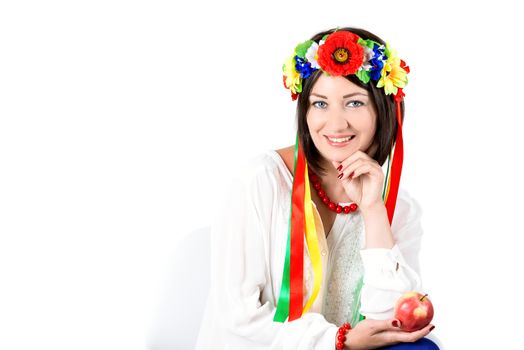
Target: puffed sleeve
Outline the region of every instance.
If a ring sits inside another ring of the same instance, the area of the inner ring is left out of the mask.
[[[394,304],[404,292],[412,290],[421,291],[421,282],[418,256],[421,244],[422,231],[421,222],[422,211],[418,202],[407,193],[404,189],[400,188],[398,193],[396,209],[391,227],[395,244],[391,249],[376,248],[364,249],[360,251],[364,268],[364,280],[361,297],[361,314],[372,319],[388,319],[394,316]]]
[[[209,314],[206,321],[211,330],[199,338],[197,349],[317,349],[333,350],[335,343],[336,325],[329,323],[320,313],[307,313],[297,320],[283,323],[273,321],[275,310],[275,303],[271,300],[261,303],[261,293],[266,288],[271,288],[271,277],[268,266],[271,255],[269,237],[269,232],[274,214],[276,184],[266,172],[259,171],[254,175],[250,174],[233,180],[228,188],[223,199],[216,206],[219,214],[212,226],[212,263],[211,288],[208,302]]]

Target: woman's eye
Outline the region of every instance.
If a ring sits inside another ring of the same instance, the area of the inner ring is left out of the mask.
[[[312,105],[318,108],[322,108],[320,109],[326,108],[327,104],[326,102],[322,101],[316,101],[312,103]]]
[[[360,101],[351,101],[346,104],[350,107],[358,107],[364,105],[364,103]]]

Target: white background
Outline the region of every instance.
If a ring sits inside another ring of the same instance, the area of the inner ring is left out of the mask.
[[[521,341],[522,286],[518,284],[524,264],[521,245],[524,190],[521,185],[522,117],[523,58],[521,13],[511,1],[478,2],[329,1],[267,2],[199,1],[2,1],[0,8],[0,349],[143,349],[170,266],[172,252],[178,240],[190,230],[209,224],[210,215],[222,200],[216,195],[235,167],[260,152],[294,144],[294,105],[282,84],[281,65],[296,44],[325,29],[346,25],[366,28],[390,42],[411,67],[410,82],[406,89],[405,158],[402,185],[423,205],[424,238],[421,257],[424,282],[436,309],[434,333],[451,349],[480,349],[514,347]]]

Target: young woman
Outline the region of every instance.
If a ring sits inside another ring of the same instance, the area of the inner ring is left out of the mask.
[[[395,303],[404,292],[421,289],[418,259],[422,230],[420,224],[421,209],[417,202],[399,185],[402,162],[403,89],[407,82],[408,67],[384,41],[369,32],[354,28],[336,28],[315,35],[298,46],[284,65],[284,84],[291,92],[293,100],[297,99],[297,139],[295,145],[275,151],[271,150],[251,159],[232,180],[212,226],[212,286],[196,349],[403,349],[439,349],[426,336],[435,327],[431,324],[415,332],[403,331],[399,320],[393,318]],[[387,159],[386,175],[382,171]]]

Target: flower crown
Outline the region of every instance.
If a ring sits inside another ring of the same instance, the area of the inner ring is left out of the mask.
[[[319,44],[312,40],[304,41],[296,46],[293,55],[288,58],[283,65],[284,80],[284,86],[291,91],[292,100],[296,100],[298,96],[302,91],[302,81],[310,76],[314,72],[319,69],[331,76],[345,76],[354,74],[366,85],[371,79],[379,89],[383,87],[386,95],[394,94],[396,100],[401,100],[404,96],[402,89],[407,85],[409,68],[397,55],[387,42],[385,46],[372,40],[365,40],[351,32],[342,30],[334,32],[323,37]]]

